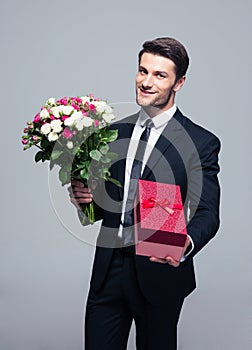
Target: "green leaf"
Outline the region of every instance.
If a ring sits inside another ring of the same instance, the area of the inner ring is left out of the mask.
[[[89,153],[87,147],[83,147],[83,148],[78,147],[78,149],[75,155],[75,156],[80,158],[83,162],[84,161],[88,160],[89,156]]]
[[[45,149],[50,146],[50,142],[48,140],[48,138],[47,140],[44,136],[43,139],[41,141],[41,148]]]
[[[95,150],[91,150],[89,154],[91,158],[97,161],[101,161],[100,160],[102,156],[103,155],[99,152],[101,151]]]
[[[102,146],[99,148],[99,150],[103,155],[107,154],[107,153],[109,150],[109,146],[106,144]]]
[[[120,181],[117,180],[113,178],[109,177],[107,180],[111,182],[117,186],[121,188],[122,188],[122,186],[120,182]]]
[[[52,154],[51,155],[51,159],[54,160],[58,159],[63,152],[64,151],[58,150],[53,150]]]
[[[72,168],[72,164],[70,163],[69,163],[65,165],[65,170],[69,173],[70,173]]]
[[[33,145],[30,144],[28,144],[24,146],[23,149],[24,150],[30,149],[29,148]]]
[[[69,173],[63,168],[61,168],[59,172],[59,178],[62,184],[62,186],[63,186],[69,182]]]
[[[76,146],[74,147],[73,148],[72,153],[75,155],[79,153],[80,151],[80,146]]]
[[[36,153],[35,157],[35,161],[36,163],[42,160],[44,156],[44,152],[42,151],[40,151]]]
[[[113,152],[108,152],[107,154],[107,158],[108,156],[111,160],[116,159],[118,158],[118,154]]]
[[[116,140],[118,136],[118,130],[108,130],[106,134],[107,134],[106,137],[107,135],[107,140],[108,142],[112,142]]]
[[[100,169],[100,176],[102,176],[102,178],[107,178],[110,173],[109,171],[109,167],[104,165],[102,165],[102,167]]]
[[[88,179],[88,172],[86,168],[85,168],[81,170],[80,173],[80,177],[83,179]]]
[[[42,158],[42,162],[45,162],[46,160],[50,160],[50,154],[46,153],[43,153]]]
[[[111,159],[106,155],[101,158],[101,161],[103,164],[107,164],[111,162]]]

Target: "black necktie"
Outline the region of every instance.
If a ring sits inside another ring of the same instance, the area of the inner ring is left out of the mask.
[[[125,208],[125,212],[123,226],[124,227],[122,236],[123,244],[125,245],[134,244],[134,238],[133,240],[134,234],[134,203],[138,182],[138,181],[141,176],[142,167],[142,163],[147,144],[150,133],[151,128],[154,125],[151,119],[147,119],[145,123],[145,128],[140,138],[135,157],[133,163],[130,177],[130,181],[128,195]]]

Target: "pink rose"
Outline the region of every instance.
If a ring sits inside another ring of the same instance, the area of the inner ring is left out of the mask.
[[[63,98],[57,101],[57,104],[66,105],[67,105],[68,98],[67,97],[63,97]]]
[[[94,126],[97,127],[99,126],[99,120],[95,119],[97,120],[94,120]]]
[[[38,139],[39,138],[35,135],[33,135],[32,139],[34,140],[32,141],[37,141]]]
[[[74,103],[71,104],[74,109],[79,111],[80,109],[80,107]]]
[[[28,142],[28,140],[24,139],[22,140],[22,144],[26,145]]]
[[[91,104],[89,106],[90,110],[94,111],[95,109],[95,105]]]
[[[36,114],[33,121],[34,123],[38,123],[42,120],[41,119],[39,115],[40,114]]]
[[[55,119],[54,115],[50,114],[50,118],[51,120],[55,120]]]
[[[29,132],[28,131],[28,128],[26,128],[22,131],[25,133]]]
[[[62,131],[62,136],[67,139],[68,139],[72,138],[73,134],[71,130],[69,128],[65,128],[63,132]]]
[[[61,118],[62,121],[64,121],[68,118],[70,117],[67,115],[63,115]]]

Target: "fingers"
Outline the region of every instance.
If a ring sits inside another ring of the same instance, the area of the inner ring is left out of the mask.
[[[73,179],[72,178],[71,183],[72,188],[74,186],[84,188],[85,187],[84,183],[83,183],[80,181]]]
[[[68,189],[71,203],[75,205],[78,208],[76,209],[81,209],[81,204],[87,204],[92,202],[93,198],[91,191],[89,188],[85,187],[83,183],[79,181],[75,180],[72,180],[71,185]]]
[[[168,264],[174,267],[178,267],[180,265],[180,261],[178,261],[169,256],[163,259],[162,258],[158,258],[153,256],[151,258],[150,256],[150,261],[158,263],[167,264]]]
[[[150,257],[150,261],[159,263],[166,264],[167,263],[166,259],[163,259],[155,257],[151,256],[153,257]]]
[[[91,192],[90,189],[86,188],[82,188],[72,187],[73,188],[69,189],[69,193],[70,197],[74,197],[76,199],[81,199],[79,200],[86,199],[90,199],[88,200],[92,201],[93,197]]]

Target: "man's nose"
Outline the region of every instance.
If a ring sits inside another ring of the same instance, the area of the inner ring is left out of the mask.
[[[153,83],[153,78],[152,76],[148,74],[148,75],[145,76],[142,82],[142,86],[145,88],[152,87]]]

